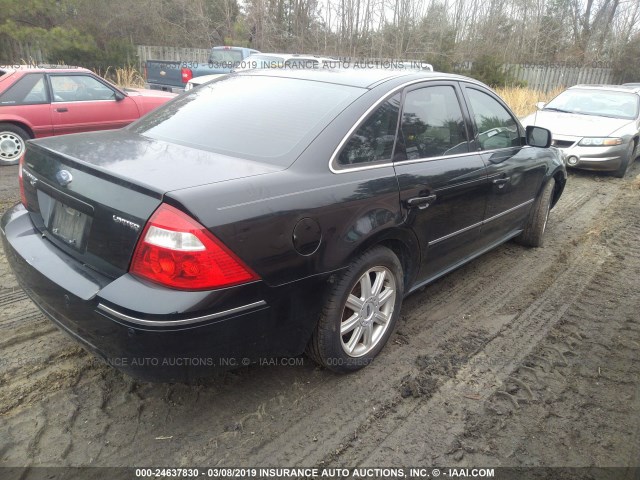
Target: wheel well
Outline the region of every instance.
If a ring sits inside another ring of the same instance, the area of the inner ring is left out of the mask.
[[[561,171],[557,171],[554,176],[555,183],[552,198],[551,208],[553,208],[559,199],[564,189],[566,182],[564,176]]]
[[[403,241],[396,239],[386,239],[379,243],[393,251],[400,261],[403,269],[403,279],[406,292],[408,287],[415,277],[419,263],[419,261],[415,261],[408,246]]]
[[[4,121],[0,121],[0,124],[4,123],[14,125],[26,131],[31,139],[35,138],[34,137],[34,134],[31,128],[27,125],[21,122],[11,120],[8,120]]]

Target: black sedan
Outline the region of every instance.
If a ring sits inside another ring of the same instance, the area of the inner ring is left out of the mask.
[[[356,370],[370,363],[391,336],[406,295],[513,237],[530,246],[541,245],[549,211],[559,199],[566,181],[566,171],[558,151],[550,146],[550,131],[537,127],[523,128],[504,102],[482,83],[460,76],[421,72],[317,71],[255,71],[223,77],[181,96],[123,130],[50,138],[29,142],[20,167],[21,202],[2,217],[1,228],[5,251],[22,287],[53,322],[112,365],[141,378],[170,381],[199,377],[217,368],[244,365],[267,358],[298,355],[305,351],[317,362],[338,373]]]

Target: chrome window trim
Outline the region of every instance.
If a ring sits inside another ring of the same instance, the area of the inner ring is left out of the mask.
[[[464,81],[482,87],[483,85],[468,79],[456,78],[437,76],[431,77],[411,80],[400,85],[385,93],[383,97],[379,99],[362,114],[342,139],[331,156],[329,162],[329,168],[332,173],[337,174],[342,174],[357,171],[393,166],[394,162],[390,161],[378,164],[360,167],[353,167],[335,168],[337,157],[341,150],[352,135],[361,125],[364,120],[381,104],[400,91],[407,87],[420,83],[427,82],[442,81],[457,82]],[[438,159],[449,158],[450,156],[438,157]],[[474,152],[470,152],[465,155],[467,155]],[[399,164],[403,162],[395,162]]]
[[[268,305],[263,299],[246,305],[207,315],[185,319],[177,320],[148,320],[130,316],[113,309],[101,303],[98,304],[97,308],[121,320],[131,323],[147,326],[162,326],[167,327],[189,325],[223,317],[229,315],[242,312],[259,307]]]
[[[341,174],[366,170],[388,167],[391,167],[395,164],[392,162],[386,162],[384,163],[378,163],[371,165],[358,167],[354,167],[341,169],[334,169],[331,163],[329,165],[331,172],[335,174]]]
[[[434,161],[452,158],[456,158],[468,156],[473,154],[477,154],[477,152],[473,152],[469,151],[469,152],[462,153],[449,155],[445,155],[432,157],[427,157],[416,159],[404,160],[396,162],[395,161],[395,165],[402,165]]]
[[[116,102],[116,99],[105,99],[103,100],[86,100],[66,101],[59,101],[55,100],[50,103],[54,104],[52,103],[59,104],[79,103],[96,102]]]
[[[518,209],[528,205],[535,201],[535,197],[523,203],[504,211],[489,218],[466,227],[429,242],[428,245],[429,246],[436,244],[440,242],[448,239],[477,227],[484,225],[488,223],[512,212]]]

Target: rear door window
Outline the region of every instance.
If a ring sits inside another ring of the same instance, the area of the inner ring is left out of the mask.
[[[356,165],[361,166],[391,161],[396,135],[401,98],[401,94],[396,94],[377,108],[351,136],[338,156],[338,165],[343,166]]]
[[[20,79],[4,93],[0,97],[0,105],[15,105],[38,104],[48,103],[49,100],[45,81],[44,74],[27,74]]]
[[[469,147],[465,124],[460,104],[453,86],[432,86],[409,91],[406,95],[402,114],[401,135],[402,144],[408,160],[438,157],[469,152]]]

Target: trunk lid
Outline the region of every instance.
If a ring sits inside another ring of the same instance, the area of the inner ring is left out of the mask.
[[[159,205],[167,192],[277,171],[285,168],[253,161],[240,159],[152,139],[123,130],[50,137],[29,143],[24,163],[23,178],[24,188],[32,221],[38,230],[66,253],[89,267],[114,278],[126,272],[139,237],[147,220]]]

